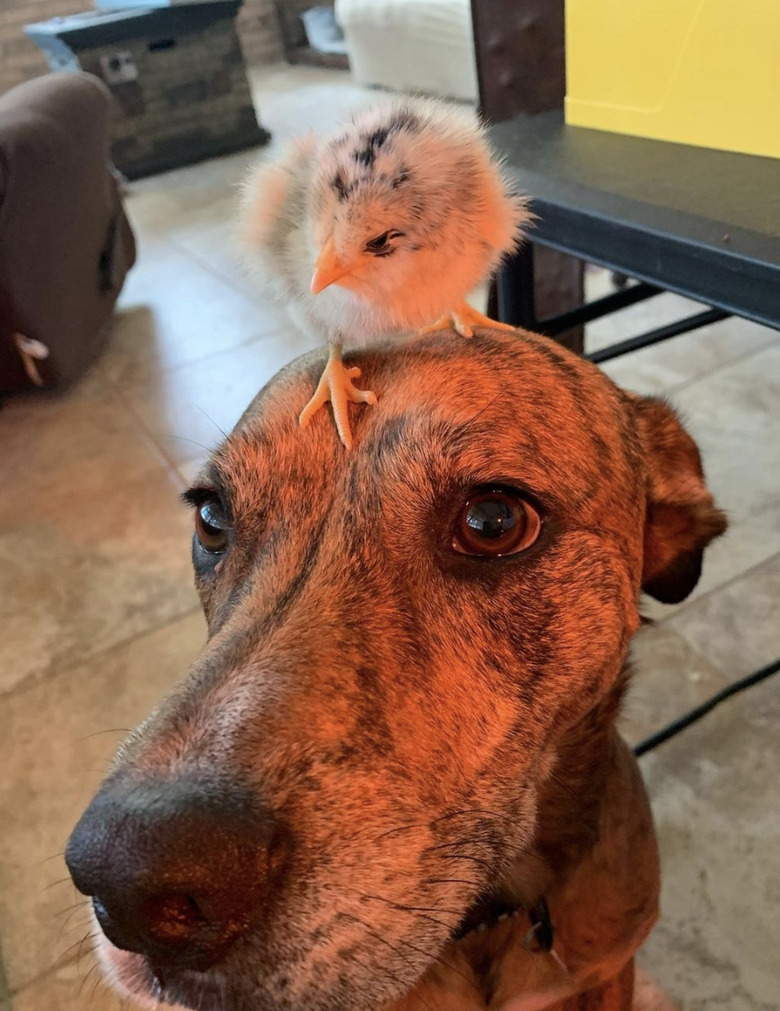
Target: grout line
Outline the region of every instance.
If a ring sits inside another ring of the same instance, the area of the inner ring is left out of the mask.
[[[119,377],[111,381],[117,389],[126,389],[128,385],[137,384],[150,378],[154,375],[173,375],[181,371],[211,360],[221,355],[226,355],[245,348],[254,343],[286,336],[285,332],[280,329],[271,331],[252,331],[251,335],[242,340],[237,344],[226,347],[220,347],[207,352],[203,355],[193,359],[166,366],[156,366],[151,370],[137,372],[125,378]],[[285,325],[286,321],[282,318],[279,326]],[[289,326],[294,328],[294,324],[290,321]]]
[[[154,634],[169,626],[197,613],[202,613],[199,605],[187,609],[176,615],[168,618],[159,624],[151,625],[146,629],[129,636],[93,653],[86,653],[77,660],[55,666],[40,674],[30,674],[24,680],[7,691],[0,693],[0,700],[4,701],[21,696],[72,672],[82,665],[113,654],[137,640]]]
[[[136,409],[132,401],[128,398],[125,402],[128,409],[143,433],[151,440],[156,451],[162,455],[164,466],[179,473],[178,468],[187,465],[203,455],[209,458],[223,440],[224,436],[220,433],[215,444],[209,447],[170,432],[156,432],[147,424],[141,411]],[[185,459],[175,459],[164,444],[164,440],[193,445],[193,454]]]

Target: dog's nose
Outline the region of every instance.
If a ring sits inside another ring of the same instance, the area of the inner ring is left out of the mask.
[[[119,948],[145,954],[155,966],[204,969],[221,959],[235,940],[258,920],[283,862],[286,845],[279,825],[260,811],[250,797],[234,787],[198,782],[109,782],[87,808],[67,843],[65,858],[76,888],[92,898],[95,914],[107,938]]]

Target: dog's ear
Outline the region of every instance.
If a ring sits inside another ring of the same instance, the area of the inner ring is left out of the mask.
[[[706,486],[699,452],[695,442],[683,428],[674,411],[661,399],[632,397],[636,411],[637,425],[645,460],[647,505],[642,582],[643,590],[663,603],[679,603],[695,588],[701,574],[703,551],[710,541],[724,532],[727,526],[725,514],[715,506],[713,497]]]

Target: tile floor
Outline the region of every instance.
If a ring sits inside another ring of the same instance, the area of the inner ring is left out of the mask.
[[[123,733],[145,715],[197,652],[204,635],[189,572],[190,519],[176,495],[266,378],[308,346],[240,275],[232,249],[232,213],[237,183],[257,153],[241,154],[132,184],[127,205],[139,238],[139,259],[122,296],[109,349],[84,380],[65,395],[12,400],[0,415],[0,1011],[107,1011],[120,1005],[90,970],[84,913],[63,874],[62,845]],[[682,410],[704,454],[710,484],[731,517],[731,531],[711,549],[699,589],[681,606],[645,608],[658,621],[637,636],[634,689],[625,716],[626,733],[635,740],[742,674],[780,654],[780,334],[739,320],[727,321],[618,361],[607,368],[616,381],[640,391],[667,393]],[[780,693],[772,681],[727,704],[704,722],[642,761],[657,818],[664,863],[663,917],[646,947],[642,960],[688,1011],[769,1011],[780,1007],[780,800]],[[279,67],[257,73],[254,82],[261,117],[278,142],[301,129],[334,121],[366,94],[340,73]],[[589,347],[608,342],[691,309],[680,297],[666,295],[589,328]],[[590,275],[594,294],[610,283],[604,273]]]

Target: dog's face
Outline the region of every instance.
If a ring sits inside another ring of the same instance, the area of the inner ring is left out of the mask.
[[[696,447],[664,404],[623,394],[593,366],[541,338],[484,332],[469,341],[440,335],[394,351],[360,356],[366,382],[381,395],[377,407],[354,410],[355,449],[345,452],[325,411],[302,433],[295,422],[316,381],[321,361],[311,356],[285,370],[260,394],[189,493],[197,518],[192,559],[209,627],[209,643],[183,682],[122,748],[111,775],[73,835],[67,855],[77,885],[95,898],[96,915],[114,944],[102,942],[103,961],[112,977],[137,997],[217,1011],[363,1011],[403,995],[433,961],[476,901],[533,841],[538,791],[554,765],[557,742],[607,696],[617,691],[643,584],[660,599],[681,599],[697,581],[702,547],[726,525],[705,488]]]

